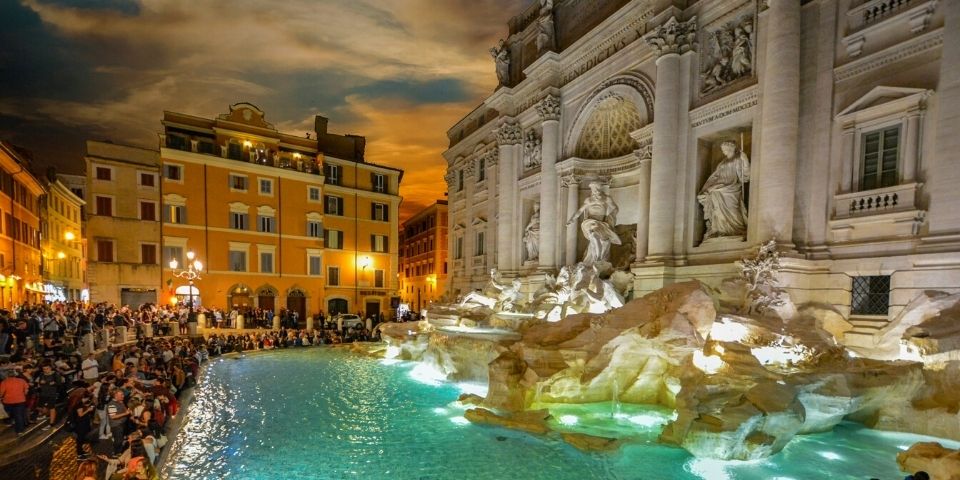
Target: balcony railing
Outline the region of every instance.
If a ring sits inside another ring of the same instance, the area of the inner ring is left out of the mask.
[[[866,191],[836,195],[834,201],[836,212],[835,218],[843,218],[858,217],[913,210],[916,209],[916,200],[920,184],[916,183],[908,183],[899,185]]]

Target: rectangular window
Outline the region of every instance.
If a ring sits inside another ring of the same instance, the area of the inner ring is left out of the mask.
[[[307,236],[315,238],[320,238],[323,232],[322,223],[318,221],[307,221]]]
[[[375,278],[374,287],[377,288],[384,288],[384,270],[375,270]]]
[[[114,262],[114,256],[113,247],[114,245],[112,240],[97,240],[97,261],[102,262]]]
[[[475,240],[476,241],[475,248],[475,255],[479,256],[480,255],[484,255],[485,251],[485,232],[477,232]]]
[[[324,167],[325,183],[332,185],[341,185],[341,167],[337,165],[325,164]]]
[[[95,167],[96,175],[96,179],[99,180],[110,181],[112,178],[112,172],[110,168],[106,167]]]
[[[371,219],[378,221],[389,221],[389,209],[388,205],[375,202],[371,204]]]
[[[485,159],[481,157],[478,161],[478,167],[477,180],[480,181],[484,181],[485,179]]]
[[[229,185],[231,190],[243,191],[247,191],[248,185],[247,183],[248,181],[247,177],[242,175],[230,174],[229,177]]]
[[[140,201],[140,219],[147,221],[157,221],[156,208],[156,204],[152,202]]]
[[[344,207],[343,198],[330,195],[325,195],[324,210],[326,214],[337,215],[342,216],[344,213]]]
[[[260,273],[274,273],[273,264],[273,252],[260,252]]]
[[[318,187],[308,187],[308,200],[311,201],[316,202],[320,201],[320,188]]]
[[[161,259],[164,263],[165,266],[170,260],[175,259],[180,266],[184,265],[184,260],[183,247],[175,246],[163,246],[163,258]]]
[[[186,224],[186,211],[185,206],[175,205],[166,205],[164,211],[164,221],[168,223],[177,224]]]
[[[258,223],[259,231],[265,233],[275,233],[274,223],[274,217],[270,216],[259,216],[259,221]]]
[[[140,186],[149,187],[155,187],[155,178],[154,174],[141,172],[139,175],[139,182]]]
[[[863,134],[863,138],[860,189],[869,190],[897,185],[899,181],[898,169],[899,151],[899,142],[900,126],[896,126]]]
[[[321,257],[319,256],[312,255],[308,257],[308,274],[312,276],[317,276],[321,275]]]
[[[371,173],[371,179],[373,191],[381,193],[387,193],[386,179],[386,175],[375,173]]]
[[[183,179],[182,170],[183,167],[178,165],[164,165],[164,175],[166,179],[176,181],[180,181]]]
[[[97,215],[109,216],[113,216],[113,199],[109,197],[96,196],[95,199],[96,207],[96,211]]]
[[[340,284],[339,273],[339,267],[329,266],[327,274],[327,284],[331,286],[337,286]]]
[[[241,230],[246,230],[248,222],[248,214],[244,213],[231,213],[230,219],[231,223],[230,222],[231,228]]]
[[[157,246],[153,244],[141,244],[141,263],[147,265],[157,265]]]
[[[376,252],[383,253],[387,252],[388,244],[388,237],[383,235],[371,235],[371,251]]]
[[[853,276],[851,314],[858,315],[888,315],[890,290],[891,285],[890,276]]]
[[[342,231],[333,230],[325,230],[325,247],[332,249],[343,249],[343,240],[344,236]]]
[[[273,179],[259,179],[259,194],[264,195],[273,196],[272,188],[273,184]]]
[[[215,146],[212,141],[204,140],[199,140],[197,144],[197,152],[204,154],[214,154],[215,150]]]
[[[247,272],[246,263],[246,251],[229,251],[229,266],[231,271],[240,272]]]
[[[454,259],[463,259],[463,237],[456,237],[454,244]]]
[[[228,143],[228,150],[227,154],[228,158],[236,160],[242,160],[242,147],[239,143],[233,142]]]

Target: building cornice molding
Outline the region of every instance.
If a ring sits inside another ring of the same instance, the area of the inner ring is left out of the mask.
[[[943,29],[942,28],[917,36],[911,39],[862,58],[834,68],[834,79],[838,82],[845,81],[878,69],[890,64],[913,57],[942,46],[943,42]]]
[[[758,103],[759,98],[758,91],[758,86],[755,84],[751,86],[733,93],[690,111],[690,120],[692,128],[696,128],[721,119],[733,114],[755,107]]]

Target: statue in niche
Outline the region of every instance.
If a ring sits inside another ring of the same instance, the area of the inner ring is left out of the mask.
[[[706,67],[701,76],[703,93],[710,93],[736,80],[749,75],[752,71],[753,51],[752,47],[753,23],[753,17],[747,17],[738,22],[733,22],[719,28],[708,35],[711,40],[710,45],[706,51],[703,63]]]
[[[510,54],[504,39],[500,39],[498,45],[489,50],[491,55],[495,59],[497,77],[500,85],[505,87],[509,82],[509,76]]]
[[[524,140],[523,147],[524,155],[523,157],[524,169],[531,169],[540,166],[541,162],[542,141],[534,130],[528,130]]]
[[[742,238],[746,235],[748,214],[744,198],[744,184],[749,182],[750,164],[748,157],[733,141],[724,141],[721,146],[724,157],[704,184],[697,196],[698,202],[702,205],[706,224],[706,231],[703,237],[704,242],[715,238],[734,237]]]
[[[536,40],[537,48],[538,53],[555,49],[555,27],[553,17],[553,0],[540,0],[540,14],[538,22],[538,32]]]
[[[581,229],[583,234],[588,241],[588,245],[582,262],[587,265],[593,265],[599,262],[609,262],[611,244],[621,245],[621,240],[614,230],[616,223],[616,216],[619,210],[616,204],[602,189],[602,185],[595,181],[588,184],[592,194],[585,199],[581,208],[568,220],[567,225],[571,225],[575,221],[582,216]]]
[[[539,203],[534,203],[532,213],[529,221],[525,228],[522,240],[524,244],[526,252],[526,261],[538,260],[539,254],[540,224],[540,207]]]

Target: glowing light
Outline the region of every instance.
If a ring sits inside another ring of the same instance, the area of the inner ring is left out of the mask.
[[[762,365],[775,364],[799,363],[808,360],[810,355],[803,346],[778,346],[774,345],[761,347],[751,348],[751,353]]]
[[[708,356],[703,354],[703,352],[698,350],[694,352],[693,359],[694,366],[703,372],[709,374],[714,374],[720,371],[726,364],[719,356],[713,355]]]
[[[830,460],[842,460],[842,458],[839,454],[832,452],[826,451],[828,452],[819,452],[820,455],[824,458]]]
[[[252,145],[252,144],[249,140],[243,142],[244,147],[250,148]]]
[[[634,424],[645,427],[653,427],[661,425],[667,422],[669,420],[661,416],[646,414],[638,414],[640,415],[627,416],[629,421]]]
[[[433,409],[433,412],[438,415],[445,415],[447,414],[447,410],[444,408],[441,407],[437,407]]]
[[[452,417],[450,418],[451,422],[452,422],[457,425],[468,425],[470,422],[465,417],[461,416],[455,416],[457,417]]]
[[[394,359],[398,358],[401,354],[402,350],[399,346],[393,345],[387,345],[384,356],[385,359]]]
[[[559,417],[559,422],[563,425],[571,426],[577,424],[579,420],[577,416],[573,415],[563,415]]]
[[[484,384],[464,382],[462,383],[458,383],[457,386],[462,393],[476,395],[482,397],[486,397],[488,393],[488,385]]]
[[[445,383],[446,378],[444,374],[434,367],[425,363],[418,363],[410,372],[409,376],[414,380],[420,383],[433,386],[439,386]]]
[[[66,254],[62,251],[59,251],[57,254],[57,258],[59,259],[63,259],[66,258]]]
[[[710,336],[711,340],[727,342],[741,342],[749,336],[749,331],[747,327],[739,323],[735,323],[726,318],[722,318],[719,322],[714,322],[711,328]]]
[[[75,240],[76,236],[75,235],[72,231],[68,231],[64,233],[64,239],[67,241],[71,241]]]

